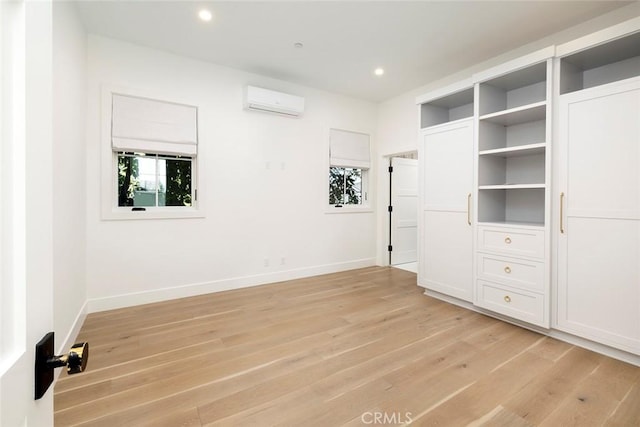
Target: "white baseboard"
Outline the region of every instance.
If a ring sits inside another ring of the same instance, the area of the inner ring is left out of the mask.
[[[271,283],[308,277],[368,267],[377,265],[375,257],[353,261],[302,268],[256,275],[246,276],[167,288],[100,298],[95,298],[87,300],[87,312],[91,313],[139,305],[199,295],[256,286]]]
[[[425,290],[424,294],[431,297],[495,318],[539,333],[601,354],[616,359],[638,366],[640,366],[640,355],[634,354],[577,336],[555,329],[546,329],[524,322],[486,310],[477,307],[471,303],[430,290]]]
[[[88,301],[85,302],[80,309],[70,329],[64,339],[64,340],[55,342],[58,355],[67,354],[72,346],[76,343],[76,339],[85,320],[88,313]],[[56,380],[60,374],[64,370],[56,370],[55,375]]]

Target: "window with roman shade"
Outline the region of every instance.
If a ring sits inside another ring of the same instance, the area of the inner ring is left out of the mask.
[[[330,129],[329,160],[329,205],[335,208],[362,206],[367,202],[367,193],[368,171],[371,165],[370,154],[370,139],[368,134],[337,129]]]
[[[196,160],[198,152],[197,107],[188,105],[122,94],[111,93],[110,140],[117,185],[114,193],[115,207],[136,212],[169,208],[193,208],[197,199],[196,178]]]
[[[330,165],[333,166],[366,169],[370,169],[370,146],[369,135],[366,134],[336,129],[330,129]]]
[[[197,107],[118,94],[112,94],[112,130],[111,135],[113,151],[124,152],[151,152],[155,153],[182,156],[195,156],[197,152]]]

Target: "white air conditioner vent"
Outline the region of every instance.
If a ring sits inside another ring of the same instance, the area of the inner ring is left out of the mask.
[[[245,96],[245,108],[252,110],[262,111],[276,113],[289,116],[298,117],[304,112],[304,98],[253,86],[247,86]]]

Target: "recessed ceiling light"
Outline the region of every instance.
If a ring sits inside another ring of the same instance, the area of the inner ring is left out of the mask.
[[[377,76],[380,76],[384,75],[384,71],[385,72],[383,68],[382,68],[379,67],[374,70],[374,74]]]
[[[203,9],[198,12],[198,14],[199,18],[203,21],[207,22],[211,21],[211,20],[213,16],[212,14],[209,10]]]
[[[294,43],[294,47],[297,48],[302,48],[304,47],[303,43],[299,42],[295,42],[297,43]]]

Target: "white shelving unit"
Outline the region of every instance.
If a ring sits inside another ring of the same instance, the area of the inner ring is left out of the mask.
[[[476,210],[477,218],[474,266],[474,304],[479,307],[544,327],[550,326],[548,246],[550,145],[551,131],[551,89],[552,51],[545,51],[534,59],[528,58],[504,66],[478,79],[476,86],[477,101],[476,118],[477,133],[476,142]]]
[[[548,87],[550,61],[544,61],[479,83],[478,88],[478,220],[482,223],[534,223],[544,227],[545,221],[547,174],[547,162],[546,155],[549,126],[547,122],[549,102]]]

